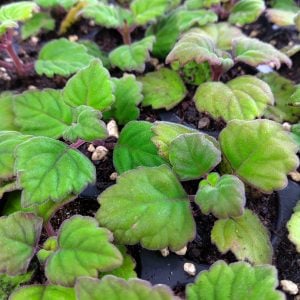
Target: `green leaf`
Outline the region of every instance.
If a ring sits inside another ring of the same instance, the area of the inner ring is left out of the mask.
[[[88,276],[97,278],[99,271],[108,271],[120,266],[122,263],[122,256],[118,249],[110,242],[114,239],[111,234],[107,229],[98,227],[98,223],[94,218],[77,215],[63,222],[58,235],[58,249],[51,255],[47,261],[45,271],[47,277],[52,284],[60,284],[66,286],[73,286],[77,278],[83,276]]]
[[[233,52],[236,61],[242,62],[254,67],[255,67],[261,64],[268,64],[274,66],[278,69],[280,68],[282,63],[285,63],[288,67],[292,67],[292,62],[289,57],[284,54],[275,48],[269,43],[265,43],[257,39],[245,37],[241,37],[233,40]]]
[[[106,110],[112,105],[115,99],[113,92],[113,84],[112,84],[109,72],[103,67],[101,61],[96,59],[91,62],[89,66],[81,70],[77,73],[69,80],[65,87],[63,91],[63,98],[66,103],[72,107],[76,107],[81,105],[85,105],[93,107],[93,108],[101,111]]]
[[[252,263],[257,264],[270,264],[272,260],[272,246],[270,242],[268,232],[257,216],[249,210],[246,209],[243,215],[239,217],[218,220],[215,223],[211,233],[211,240],[217,247],[219,251],[223,254],[230,250],[236,256],[238,260],[247,260]]]
[[[38,90],[28,91],[15,97],[14,102],[15,122],[21,132],[25,134],[29,134],[54,138],[58,138],[62,136],[64,130],[72,124],[72,109],[64,103],[60,90],[46,89],[41,91]]]
[[[191,10],[195,9],[199,9],[200,8],[205,7],[209,8],[214,5],[220,4],[221,0],[186,0],[185,3],[186,7]]]
[[[144,25],[150,21],[154,20],[158,17],[164,14],[169,5],[168,0],[153,0],[149,1],[141,0],[133,0],[130,5],[130,7],[133,13],[135,20],[136,24],[140,25]]]
[[[291,26],[295,24],[294,20],[296,16],[296,14],[295,12],[278,9],[267,9],[266,14],[267,17],[269,21],[277,25],[278,26],[283,26],[281,27],[287,26]]]
[[[153,286],[146,281],[138,279],[131,279],[127,281],[126,280],[109,275],[100,280],[88,278],[80,278],[76,283],[75,289],[78,300],[94,300],[103,299],[116,300],[120,299],[133,300],[175,300],[179,298],[174,297],[172,292],[167,286],[163,285],[159,285]]]
[[[104,113],[104,118],[107,119],[113,118],[113,119],[117,120],[118,124],[123,125],[130,121],[135,120],[139,117],[140,111],[137,105],[141,102],[143,98],[142,89],[142,84],[136,80],[136,78],[134,75],[124,74],[122,78],[112,78],[115,88],[114,94],[116,99],[114,103],[109,111]]]
[[[35,137],[26,142],[22,143],[16,150],[16,163],[15,167],[18,175],[18,182],[23,189],[22,196],[22,207],[28,207],[37,204],[41,204],[49,200],[59,202],[73,194],[77,195],[90,183],[95,182],[95,169],[92,163],[78,151],[72,149],[63,143],[46,137]]]
[[[74,288],[69,288],[56,285],[31,285],[29,286],[21,287],[21,288],[17,290],[11,295],[9,299],[12,300],[22,300],[26,299],[35,300],[52,300],[56,299],[65,300],[76,300]]]
[[[206,61],[211,65],[222,65],[226,69],[233,65],[233,62],[229,54],[217,49],[214,42],[207,34],[203,34],[199,32],[195,29],[188,32],[181,37],[167,57],[166,59],[166,63],[170,63],[175,61],[179,61],[180,65],[184,65],[189,62],[194,61],[199,64]]]
[[[21,134],[17,132],[9,131],[0,131],[0,181],[2,180],[6,180],[12,178],[15,174],[14,166],[15,160],[14,153],[17,146],[31,138],[30,136],[26,136]]]
[[[186,289],[187,297],[188,300],[212,300],[216,299],[229,300],[239,300],[243,299],[252,300],[268,299],[277,300],[284,300],[285,298],[284,294],[276,290],[278,285],[277,272],[276,268],[270,265],[252,266],[245,262],[239,262],[228,264],[221,260],[212,265],[209,270],[201,272],[196,279],[194,284],[189,284]]]
[[[288,11],[294,11],[298,9],[299,9],[298,5],[296,4],[294,0],[273,0],[271,3],[272,8],[280,9]]]
[[[199,206],[202,212],[207,215],[211,213],[219,219],[224,218],[236,217],[241,216],[244,212],[244,208],[246,201],[245,192],[245,188],[243,183],[238,177],[231,175],[225,175],[221,176],[217,173],[212,173],[207,176],[207,179],[200,182],[195,201]]]
[[[266,192],[283,189],[287,184],[287,179],[286,175],[297,168],[299,162],[296,154],[297,150],[297,146],[293,141],[290,135],[283,129],[281,125],[269,120],[242,121],[234,120],[229,122],[227,126],[221,133],[219,137],[222,152],[236,174],[246,182]]]
[[[263,81],[253,76],[247,75],[240,76],[232,80],[225,84],[221,82],[207,82],[199,86],[194,97],[197,109],[201,112],[207,112],[216,119],[221,118],[227,121],[235,119],[246,120],[251,120],[263,115],[264,112],[268,105],[272,105],[274,102],[273,94],[269,86]]]
[[[14,121],[15,119],[15,114],[13,108],[13,94],[9,92],[5,92],[0,94],[0,121],[1,119],[0,126],[0,131],[13,130],[14,130],[18,131],[18,127],[16,126]]]
[[[175,173],[179,176],[180,180],[190,180],[197,179],[205,175],[217,165],[221,162],[221,152],[211,141],[207,139],[205,135],[200,133],[190,133],[188,134],[181,134],[171,142],[169,149],[169,160],[172,166]]]
[[[116,169],[119,174],[124,172],[135,168],[139,166],[149,166],[147,167],[158,166],[164,164],[165,162],[158,154],[157,149],[150,139],[155,135],[151,130],[152,124],[148,122],[144,121],[131,121],[125,126],[121,132],[119,139],[114,149],[113,156],[113,162]]]
[[[18,23],[14,22],[15,21],[6,20],[1,22],[0,23],[0,36],[4,34],[5,32],[6,34],[7,29],[12,28],[16,28],[18,27]]]
[[[122,278],[127,280],[131,278],[136,278],[137,276],[135,269],[136,265],[135,261],[127,252],[126,246],[120,245],[116,246],[121,253],[123,257],[123,262],[121,266],[109,272],[105,272],[100,274],[100,278],[104,277],[106,275],[113,275],[117,277]]]
[[[1,249],[0,256],[0,273],[4,273],[11,276],[22,274],[26,272],[32,258],[35,253],[41,232],[43,222],[41,218],[37,217],[34,214],[19,212],[14,213],[14,214],[0,218],[0,245]]]
[[[41,30],[45,30],[49,31],[54,30],[55,26],[55,21],[49,14],[45,13],[40,13],[36,14],[22,26],[21,35],[22,33],[22,38],[25,39],[29,38],[31,36],[37,35]]]
[[[2,199],[4,194],[8,192],[11,192],[18,189],[18,186],[15,180],[13,179],[9,181],[0,181],[0,199]]]
[[[295,124],[297,125],[293,125],[291,130],[292,136],[292,137],[297,144],[300,149],[300,124]]]
[[[64,139],[74,142],[80,139],[86,141],[91,142],[98,139],[105,139],[108,135],[105,123],[101,121],[102,115],[100,112],[88,106],[78,106],[75,110],[73,123],[70,127],[66,128],[63,134]]]
[[[34,12],[38,10],[38,7],[34,2],[30,1],[21,1],[17,3],[6,4],[8,5],[2,5],[0,9],[0,22],[9,21],[15,21],[17,22],[22,21],[26,21],[26,20],[31,18]]]
[[[149,51],[153,50],[152,49],[155,38],[153,36],[149,36],[141,40],[130,45],[126,45],[118,47],[109,54],[109,58],[112,65],[119,68],[124,71],[134,71],[143,72],[145,69],[145,62],[150,59]]]
[[[40,75],[45,75],[51,78],[55,75],[68,76],[85,67],[89,64],[92,58],[87,52],[86,47],[77,43],[72,42],[64,38],[60,38],[62,39],[53,40],[49,42],[43,47],[39,53],[38,59],[35,64],[36,72]]]
[[[234,6],[229,17],[229,22],[233,24],[236,24],[240,26],[251,23],[256,21],[261,14],[265,9],[265,4],[263,0],[239,0]]]
[[[142,104],[144,106],[150,106],[154,109],[158,109],[163,108],[169,110],[175,106],[183,100],[187,93],[187,90],[181,78],[178,73],[174,71],[167,68],[162,68],[157,71],[148,73],[144,77],[139,77],[139,81],[143,84],[143,92],[144,98]]]
[[[163,165],[158,167],[142,167],[127,172],[118,177],[116,184],[106,190],[100,195],[98,200],[101,206],[97,214],[97,218],[101,224],[112,231],[117,241],[124,244],[133,245],[139,243],[146,249],[155,250],[161,249],[169,247],[170,249],[175,251],[183,248],[189,241],[193,240],[195,233],[195,223],[192,214],[189,202],[188,197],[180,183],[168,166]]]
[[[295,244],[296,247],[298,252],[300,253],[300,201],[299,201],[296,206],[294,210],[294,212],[291,217],[287,224],[287,228],[289,232],[288,239],[291,241]]]

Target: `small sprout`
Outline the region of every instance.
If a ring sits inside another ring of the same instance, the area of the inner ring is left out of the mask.
[[[184,263],[184,266],[183,267],[185,272],[191,276],[195,276],[197,271],[195,265],[192,263]]]
[[[175,255],[176,254],[180,256],[184,256],[186,254],[187,250],[187,246],[184,246],[183,248],[177,251],[175,251]]]
[[[167,248],[162,249],[160,250],[161,254],[163,257],[167,257],[170,253],[169,249]]]
[[[114,137],[118,139],[119,137],[119,133],[118,126],[115,120],[112,120],[107,123],[107,127],[108,135],[112,137]]]
[[[113,172],[110,176],[110,180],[114,181],[117,180],[118,176],[118,173],[117,172]]]
[[[280,284],[283,290],[284,291],[289,294],[292,295],[297,295],[299,291],[298,285],[293,282],[289,280],[282,280],[281,279]]]
[[[96,149],[94,145],[92,144],[90,144],[87,149],[88,151],[92,153],[93,151],[94,153]]]
[[[107,155],[108,153],[108,149],[106,147],[102,146],[98,146],[95,150],[92,155],[92,160],[95,161],[103,160]]]

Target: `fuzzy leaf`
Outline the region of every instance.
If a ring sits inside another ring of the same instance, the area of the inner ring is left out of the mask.
[[[0,273],[4,273],[11,276],[22,274],[26,272],[32,258],[35,253],[41,232],[43,222],[41,218],[37,217],[33,214],[27,213],[17,212],[9,216],[0,218],[0,245],[1,249],[0,256]]]
[[[26,141],[31,137],[29,136],[23,135],[17,132],[9,131],[0,131],[0,181],[2,180],[6,180],[12,178],[15,174],[14,166],[15,160],[14,154],[16,147],[25,141]]]
[[[98,227],[98,223],[94,218],[81,216],[77,215],[72,217],[64,222],[59,230],[58,239],[58,249],[51,255],[47,261],[45,271],[47,277],[52,284],[60,284],[66,286],[73,286],[77,277],[84,276],[97,277],[99,271],[108,271],[120,266],[122,262],[122,255],[115,246],[111,244],[113,238],[111,234],[107,229]]]
[[[18,131],[18,128],[14,122],[15,118],[15,114],[13,108],[13,94],[9,92],[5,92],[0,94],[0,121],[1,119],[0,126],[0,131],[13,130],[14,130]]]
[[[139,78],[139,79],[143,85],[143,92],[144,98],[142,104],[144,106],[150,106],[154,109],[164,108],[169,110],[175,106],[183,100],[187,93],[184,83],[178,73],[172,70],[166,68],[162,68],[157,71],[148,73],[144,76]]]
[[[141,0],[133,0],[130,5],[130,7],[133,13],[135,20],[136,24],[143,25],[156,18],[164,14],[164,13],[168,7],[169,1],[167,0],[153,0],[149,1]]]
[[[266,192],[283,189],[287,184],[287,179],[286,175],[297,168],[299,161],[296,154],[298,150],[290,135],[283,129],[281,125],[269,120],[242,121],[234,120],[229,122],[227,126],[221,133],[219,137],[222,152],[236,174],[246,182]]]
[[[38,59],[35,64],[36,72],[40,75],[46,74],[45,75],[51,78],[55,75],[68,76],[85,67],[89,64],[92,58],[87,52],[86,47],[77,43],[72,42],[64,38],[63,38],[49,42],[43,47],[39,53]]]
[[[13,180],[7,181],[0,181],[0,199],[2,199],[4,194],[10,192],[17,190],[18,188],[16,181],[12,179]]]
[[[158,166],[166,162],[158,155],[157,150],[151,139],[154,135],[151,130],[152,124],[148,122],[144,121],[131,121],[124,127],[120,135],[118,142],[114,148],[113,157],[114,166],[119,174],[124,172],[135,168],[139,166]]]
[[[55,27],[55,21],[49,14],[43,13],[40,13],[36,14],[22,26],[21,35],[22,33],[22,38],[25,39],[30,38],[28,37],[36,35],[42,30],[52,31]]]
[[[229,22],[233,24],[236,24],[240,26],[251,23],[256,21],[261,14],[265,9],[265,4],[263,0],[239,0],[234,6],[232,10],[229,18]]]
[[[100,195],[98,200],[101,206],[97,214],[97,218],[101,224],[112,231],[115,237],[118,242],[130,245],[141,243],[142,247],[152,250],[162,249],[168,247],[175,251],[181,249],[190,241],[194,238],[195,232],[195,225],[188,198],[183,188],[178,180],[167,165],[163,165],[158,167],[141,167],[137,169],[126,172],[119,177],[116,184],[106,190]]]
[[[296,247],[298,252],[300,253],[300,201],[299,201],[296,206],[294,210],[294,212],[291,217],[287,224],[287,226],[289,233],[288,238],[294,243]]]
[[[149,51],[153,50],[152,49],[155,38],[153,36],[149,36],[141,40],[130,45],[124,45],[119,47],[114,50],[109,54],[109,58],[112,65],[117,67],[124,71],[134,71],[143,72],[145,69],[145,62],[150,59]]]
[[[289,57],[284,54],[275,48],[269,43],[265,43],[257,39],[245,37],[241,37],[233,40],[233,51],[236,61],[242,62],[255,67],[261,64],[269,64],[276,67],[278,69],[280,68],[282,63],[285,63],[288,67],[292,67],[292,62]]]
[[[64,139],[74,142],[80,139],[86,141],[91,142],[98,139],[105,139],[108,135],[105,123],[101,121],[102,115],[100,112],[88,106],[78,106],[75,110],[75,117],[71,126],[66,128],[63,134]]]
[[[291,26],[295,24],[294,20],[296,16],[296,13],[294,12],[278,9],[267,9],[266,14],[267,17],[269,21],[279,26]]]
[[[249,210],[247,208],[242,216],[228,219],[223,219],[216,221],[212,230],[211,235],[212,242],[216,245],[219,251],[224,254],[230,250],[236,256],[238,260],[247,260],[255,264],[270,264],[272,260],[272,246],[270,242],[268,232],[257,216]]]
[[[191,180],[200,178],[211,170],[217,165],[221,162],[221,152],[211,141],[207,139],[205,135],[200,133],[190,133],[188,134],[181,134],[171,142],[169,149],[169,160],[172,166],[175,173],[179,176],[180,180]]]
[[[284,294],[276,290],[278,284],[276,268],[270,265],[252,266],[245,262],[237,262],[228,265],[223,261],[218,261],[212,265],[209,270],[201,272],[196,279],[194,284],[188,284],[186,291],[188,300],[213,300],[217,299],[228,300],[238,300],[242,299],[253,300],[269,299],[276,300],[284,300],[285,298]]]
[[[127,281],[110,275],[107,275],[102,280],[87,278],[80,278],[76,283],[75,289],[78,300],[96,300],[103,299],[116,300],[120,299],[133,300],[179,300],[177,297],[173,296],[172,292],[167,286],[163,285],[159,285],[153,286],[148,282],[143,280],[137,279],[131,279]]]
[[[211,213],[219,219],[224,218],[237,217],[242,215],[244,211],[244,207],[246,202],[245,192],[245,188],[243,183],[238,177],[231,175],[225,175],[221,176],[217,173],[212,173],[207,176],[207,179],[200,182],[195,201],[199,206],[202,212],[207,215]]]
[[[31,286],[26,286],[22,287],[14,292],[10,297],[9,300],[22,300],[26,299],[35,300],[52,300],[56,299],[63,300],[76,300],[74,288],[68,288],[56,285],[29,285]]]
[[[90,183],[95,182],[95,170],[93,164],[84,156],[79,152],[70,148],[61,142],[44,137],[35,137],[26,142],[22,143],[16,150],[16,170],[18,174],[18,180],[20,185],[23,189],[22,196],[22,207],[28,207],[37,204],[41,204],[49,200],[59,202],[73,194],[78,194]]]
[[[63,98],[65,102],[69,105],[73,107],[84,105],[90,106],[96,109],[101,111],[106,110],[112,105],[115,99],[113,92],[113,84],[112,84],[109,72],[104,68],[99,60],[93,60],[88,67],[81,70],[70,79],[65,87],[63,91]]]
[[[104,118],[107,119],[112,118],[117,120],[118,124],[123,125],[130,121],[135,120],[139,117],[140,111],[137,105],[141,102],[143,98],[142,91],[142,84],[137,81],[135,75],[124,74],[122,78],[113,78],[112,80],[115,86],[115,90],[114,94],[116,99],[110,111],[104,113]]]
[[[2,5],[0,9],[0,22],[9,21],[14,21],[18,22],[20,21],[24,21],[31,18],[34,12],[38,10],[38,7],[34,2],[30,1],[21,1],[17,3],[6,4],[8,5]]]
[[[298,124],[293,125],[291,131],[292,137],[297,144],[300,149],[300,123]]]
[[[263,81],[253,76],[247,75],[240,76],[230,81],[226,84],[219,82],[207,82],[199,86],[194,97],[197,109],[201,112],[207,112],[215,118],[223,118],[226,122],[234,119],[247,120],[251,120],[263,115],[264,112],[268,105],[272,105],[274,102],[273,94],[269,86]]]
[[[64,103],[61,93],[59,90],[46,89],[42,91],[35,90],[33,91],[28,91],[15,97],[14,102],[15,122],[19,128],[20,131],[25,134],[29,134],[54,138],[58,138],[62,136],[63,131],[72,124],[72,109]]]
[[[185,3],[185,4],[187,7],[187,8],[192,10],[197,9],[204,7],[210,8],[213,4],[214,5],[220,4],[221,0],[186,0]]]
[[[216,48],[216,46],[212,39],[206,34],[201,34],[195,30],[191,30],[182,36],[178,42],[177,42],[172,50],[169,54],[166,59],[166,63],[170,63],[178,60],[181,65],[185,65],[189,62],[194,61],[198,63],[207,62],[211,65],[223,65],[225,69],[233,65],[233,61],[228,54]]]

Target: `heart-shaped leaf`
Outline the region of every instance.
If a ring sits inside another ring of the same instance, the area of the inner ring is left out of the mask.
[[[174,296],[172,292],[167,286],[163,285],[159,285],[153,286],[148,282],[143,280],[137,279],[131,279],[127,281],[110,275],[108,275],[101,280],[89,278],[80,278],[76,283],[75,289],[78,300],[96,300],[103,299],[116,300],[120,299],[133,300],[180,300]]]
[[[111,242],[113,239],[112,235],[107,229],[98,227],[98,222],[93,218],[76,215],[63,222],[58,234],[58,249],[48,258],[45,269],[46,275],[50,282],[54,284],[60,284],[66,286],[73,286],[77,277],[84,276],[97,277],[99,271],[108,271],[120,266],[122,263],[122,255],[118,250]]]
[[[34,254],[40,237],[43,221],[42,219],[30,213],[16,212],[16,213],[0,218],[0,245],[1,249],[0,256],[0,272],[12,276],[25,273]]]
[[[14,102],[15,122],[19,128],[20,131],[25,134],[30,134],[40,136],[45,136],[53,138],[57,138],[61,137],[65,129],[72,124],[72,111],[70,107],[64,103],[61,93],[59,90],[46,89],[42,91],[28,91],[15,97]]]
[[[245,188],[243,182],[235,176],[231,175],[225,175],[221,176],[217,173],[212,173],[207,176],[207,179],[200,182],[195,201],[199,206],[202,212],[207,215],[211,213],[218,218],[224,218],[237,217],[242,215],[244,211],[244,207],[246,202],[245,192]]]
[[[49,42],[43,47],[39,53],[38,59],[35,64],[35,68],[36,72],[40,75],[45,75],[51,78],[55,75],[68,76],[83,68],[87,66],[93,58],[87,52],[87,48],[81,45],[63,38],[57,40],[53,40]]]
[[[282,63],[285,63],[288,67],[292,67],[292,62],[289,57],[284,54],[275,48],[269,43],[265,43],[257,39],[246,37],[241,37],[233,40],[233,52],[236,61],[242,62],[255,67],[261,64],[269,64],[279,69]]]
[[[112,84],[109,72],[103,67],[101,61],[96,59],[91,62],[89,66],[81,70],[70,79],[65,87],[63,91],[63,98],[66,103],[72,107],[76,107],[81,105],[85,105],[93,107],[93,108],[101,111],[108,110],[113,103],[115,99],[113,92],[113,84]]]
[[[171,142],[169,149],[169,160],[173,168],[174,172],[178,175],[181,180],[190,180],[197,179],[201,177],[207,173],[217,165],[221,162],[221,154],[220,150],[216,147],[214,143],[207,139],[205,135],[200,133],[191,133],[187,134],[181,134]]]
[[[109,58],[112,65],[117,67],[124,71],[134,71],[143,72],[145,69],[145,62],[150,59],[149,51],[151,51],[155,40],[154,36],[149,36],[141,40],[130,45],[126,45],[118,47],[109,54]]]
[[[74,142],[80,139],[91,142],[97,139],[105,139],[108,135],[105,123],[101,121],[102,115],[99,111],[95,110],[91,107],[85,105],[77,107],[74,111],[74,116],[73,122],[71,126],[65,129],[64,134],[63,132],[64,139]]]
[[[142,104],[144,106],[150,106],[154,109],[164,108],[168,110],[172,108],[182,101],[186,95],[187,91],[185,86],[181,78],[178,73],[172,70],[166,68],[162,68],[157,71],[148,73],[144,76],[139,78],[143,85],[143,92],[144,98]]]
[[[31,286],[26,286],[22,287],[17,290],[12,294],[11,295],[9,299],[12,300],[22,300],[26,299],[35,300],[42,300],[40,299],[47,300],[53,299],[68,300],[76,300],[74,288],[69,288],[56,285],[29,285]]]
[[[190,241],[194,238],[195,230],[195,225],[187,196],[183,188],[178,180],[167,165],[163,165],[158,167],[141,167],[137,169],[126,172],[119,177],[116,184],[105,191],[99,196],[99,203],[102,205],[97,213],[97,218],[101,224],[112,231],[115,237],[118,242],[132,245],[139,243],[145,248],[153,250],[163,249],[168,247],[175,251],[181,249]]]
[[[247,208],[242,216],[228,219],[223,219],[216,221],[211,233],[211,240],[217,247],[221,253],[225,253],[230,250],[240,260],[247,260],[255,264],[270,264],[272,260],[272,247],[267,230],[256,215],[249,210]]]
[[[13,94],[9,92],[5,92],[0,94],[0,121],[1,119],[0,126],[0,131],[14,130],[18,131],[18,128],[14,121],[15,121],[15,114],[13,108]]]
[[[230,81],[226,84],[219,82],[207,82],[199,86],[194,97],[197,109],[201,112],[207,112],[215,118],[223,118],[226,122],[234,119],[247,120],[251,120],[262,115],[268,105],[272,105],[274,102],[273,94],[269,86],[263,81],[253,76],[247,75],[240,76]]]
[[[300,201],[299,201],[296,206],[294,210],[294,212],[291,217],[287,224],[287,226],[289,233],[288,238],[294,243],[296,247],[298,252],[300,253],[300,210]]]
[[[16,158],[15,169],[17,172],[19,185],[23,188],[22,197],[22,207],[28,207],[37,204],[41,204],[49,200],[59,202],[73,194],[78,194],[90,183],[95,182],[95,169],[92,163],[84,156],[79,152],[70,148],[63,143],[46,137],[35,137],[26,142],[22,143],[16,150]]]
[[[245,262],[238,262],[227,265],[224,261],[218,261],[213,264],[209,270],[201,272],[196,279],[194,284],[188,284],[186,291],[188,300],[206,300],[210,299],[235,300],[241,299],[254,300],[264,299],[281,300],[285,299],[284,294],[276,290],[278,283],[276,268],[270,265],[252,266]]]
[[[114,149],[113,155],[113,159],[114,165],[119,174],[124,172],[135,168],[139,166],[158,166],[166,162],[158,155],[157,149],[151,140],[154,135],[151,130],[152,124],[148,122],[144,121],[131,121],[124,127],[121,133],[117,144]]]
[[[263,0],[239,0],[234,6],[232,10],[229,18],[229,22],[233,24],[236,24],[240,26],[256,21],[261,14],[265,9],[265,4]]]
[[[142,84],[136,80],[136,78],[134,75],[124,74],[122,78],[113,78],[113,82],[115,86],[115,91],[114,93],[116,98],[114,103],[109,111],[104,113],[104,118],[107,119],[112,118],[117,120],[118,124],[124,125],[130,121],[135,120],[139,117],[140,113],[139,109],[137,106],[141,102],[143,98],[142,91]]]
[[[286,175],[297,168],[299,161],[297,155],[297,146],[293,141],[290,135],[283,129],[281,125],[269,120],[242,121],[234,120],[229,122],[227,126],[220,134],[219,139],[223,154],[236,174],[246,182],[266,192],[283,189],[287,184],[287,179]]]
[[[37,4],[32,1],[21,1],[17,3],[13,3],[6,5],[2,5],[0,9],[0,22],[7,21],[14,21],[18,22],[20,21],[24,21],[31,18],[34,12],[38,10],[38,8]]]

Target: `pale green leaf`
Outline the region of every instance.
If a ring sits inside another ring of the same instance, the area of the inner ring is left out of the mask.
[[[10,130],[14,130],[18,131],[18,128],[15,123],[15,114],[13,108],[13,99],[14,97],[12,93],[8,92],[5,92],[0,94],[0,121],[1,119],[0,126],[0,131]]]
[[[279,26],[283,26],[281,27],[287,26],[291,26],[295,24],[294,20],[296,16],[296,12],[289,11],[278,9],[267,9],[266,14],[266,15],[269,21]]]
[[[114,118],[120,125],[124,125],[130,121],[135,120],[139,117],[140,111],[137,105],[141,102],[143,98],[142,89],[142,84],[136,80],[136,78],[134,75],[124,74],[122,78],[113,78],[112,80],[115,86],[115,90],[114,93],[115,97],[115,101],[110,110],[104,113],[104,119]]]
[[[101,61],[96,59],[91,62],[89,66],[81,70],[72,77],[67,83],[63,91],[63,98],[65,102],[69,105],[73,107],[84,105],[90,106],[96,109],[101,111],[106,110],[112,105],[115,99],[113,92],[113,84],[112,84],[109,72],[103,67]]]
[[[114,165],[118,173],[122,173],[129,170],[133,169],[139,166],[147,166],[151,167],[158,166],[166,162],[158,155],[157,149],[151,140],[154,135],[151,130],[152,124],[148,122],[144,121],[131,121],[125,126],[121,132],[119,139],[114,149],[113,155],[113,159]]]
[[[213,5],[215,5],[220,4],[221,0],[186,0],[185,3],[186,7],[191,10],[197,9],[205,7],[209,8]]]
[[[63,143],[46,137],[35,137],[26,142],[22,143],[16,150],[16,158],[15,169],[18,175],[18,182],[23,189],[22,196],[22,207],[28,207],[37,204],[41,204],[49,200],[56,202],[60,202],[73,194],[78,194],[90,183],[95,182],[95,169],[92,163],[84,156],[79,152],[70,148]]]
[[[164,108],[169,110],[181,102],[187,94],[187,90],[181,78],[178,73],[174,71],[167,68],[162,68],[157,71],[147,73],[144,77],[139,77],[139,81],[143,84],[143,92],[144,98],[142,104],[144,106],[150,106],[154,109]]]
[[[175,173],[179,176],[180,180],[190,180],[197,179],[205,175],[217,165],[221,162],[221,152],[211,141],[207,139],[205,135],[201,133],[191,133],[187,134],[182,134],[173,140],[172,141],[169,147],[169,160],[172,166]]]
[[[207,176],[206,180],[203,180],[200,182],[195,201],[199,206],[202,212],[207,215],[211,213],[216,217],[220,219],[221,218],[237,217],[242,215],[244,211],[244,207],[246,202],[245,192],[245,188],[243,183],[238,177],[231,175],[225,175],[221,176],[217,173],[212,173]]]
[[[57,40],[53,40],[49,42],[43,47],[39,53],[38,59],[35,64],[35,68],[36,72],[40,75],[45,75],[49,77],[53,77],[55,75],[68,76],[85,67],[89,64],[93,57],[87,53],[87,49],[84,46],[74,42],[72,42],[64,38],[62,38]]]
[[[145,62],[149,60],[150,56],[149,51],[151,51],[153,46],[154,40],[155,40],[154,36],[149,36],[141,40],[130,45],[124,45],[119,47],[114,50],[109,54],[109,58],[112,65],[119,68],[124,71],[134,71],[143,72],[145,69]]]
[[[81,278],[77,281],[75,286],[77,298],[79,300],[97,300],[101,299],[114,300],[120,300],[118,299],[127,300],[180,300],[174,296],[172,292],[167,286],[163,285],[159,285],[153,286],[148,282],[143,280],[137,279],[131,279],[127,281],[123,279],[119,278],[110,275],[106,275],[102,280],[87,278]]]
[[[0,218],[0,245],[1,249],[0,256],[0,273],[4,273],[11,276],[17,275],[25,273],[34,254],[39,240],[42,228],[43,220],[30,213],[17,212],[6,217],[6,216]]]
[[[289,232],[288,238],[294,243],[296,247],[298,252],[300,253],[300,201],[299,201],[296,206],[294,210],[294,212],[291,217],[287,224],[287,228]]]
[[[168,247],[175,251],[183,248],[189,241],[193,240],[195,233],[195,223],[192,214],[188,197],[180,183],[168,166],[164,165],[157,167],[142,167],[126,172],[119,177],[116,184],[103,192],[99,197],[100,208],[97,214],[97,218],[101,224],[113,232],[114,236],[118,242],[130,245],[140,243],[144,248],[154,250],[162,249]]]
[[[17,21],[15,22],[24,21],[30,19],[35,11],[38,11],[38,7],[35,2],[29,1],[20,1],[20,2],[8,4],[6,5],[2,5],[0,9],[0,22],[7,21]]]
[[[297,155],[297,146],[293,141],[290,135],[283,129],[281,125],[269,120],[264,120],[244,121],[234,120],[229,122],[227,126],[220,134],[219,139],[223,154],[236,174],[246,182],[266,192],[283,189],[287,184],[287,174],[297,168],[299,161]]]
[[[0,23],[0,36],[4,34],[5,32],[6,34],[7,29],[12,28],[16,28],[18,27],[18,23],[14,21],[6,20],[1,22]]]
[[[265,9],[265,4],[264,0],[239,0],[234,6],[229,17],[229,22],[233,24],[236,24],[240,26],[251,23],[256,21],[261,14]]]
[[[16,96],[14,100],[14,104],[15,122],[21,132],[25,134],[30,134],[40,136],[45,136],[53,138],[58,138],[62,136],[64,130],[72,124],[72,111],[70,107],[63,102],[63,98],[61,93],[59,90],[45,89],[41,91],[38,90],[28,91]]]
[[[249,210],[247,208],[242,216],[228,219],[223,219],[216,221],[212,230],[211,235],[212,242],[216,245],[218,249],[221,253],[225,253],[230,250],[240,260],[247,260],[255,264],[270,264],[272,260],[272,247],[267,230],[256,215]]]
[[[289,57],[284,54],[272,46],[271,44],[263,42],[257,39],[245,37],[241,37],[233,40],[233,53],[236,61],[242,62],[255,67],[261,64],[268,64],[277,68],[278,69],[280,68],[282,63],[286,64],[288,67],[292,67],[292,62]]]
[[[45,271],[47,277],[52,284],[60,284],[66,286],[73,286],[77,278],[83,276],[88,276],[97,278],[99,271],[108,271],[120,266],[122,263],[122,255],[115,246],[111,243],[113,239],[112,235],[107,229],[98,227],[98,223],[94,218],[77,215],[67,220],[62,224],[58,234],[58,248],[47,260]]]
[[[194,97],[197,109],[201,112],[207,112],[215,118],[223,118],[226,122],[234,119],[247,120],[251,120],[263,115],[264,112],[268,105],[272,105],[274,102],[274,98],[270,87],[263,81],[253,76],[247,75],[240,76],[230,81],[225,84],[221,82],[207,82],[199,86]]]
[[[201,272],[196,279],[194,284],[189,284],[186,289],[187,296],[187,300],[240,300],[244,299],[251,300],[260,300],[264,299],[273,300],[284,300],[285,298],[284,294],[276,290],[278,283],[276,268],[270,265],[252,266],[245,262],[238,262],[227,265],[224,261],[218,261],[213,264],[209,270]]]

